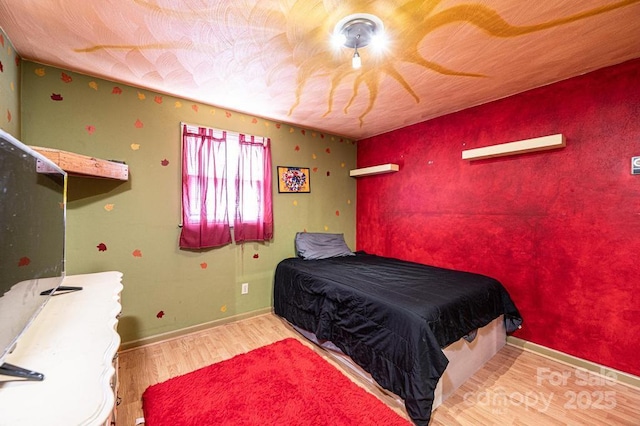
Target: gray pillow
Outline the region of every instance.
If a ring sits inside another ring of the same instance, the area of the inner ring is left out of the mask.
[[[355,255],[349,248],[345,242],[343,234],[316,233],[298,232],[295,237],[296,255],[306,260],[313,260]]]

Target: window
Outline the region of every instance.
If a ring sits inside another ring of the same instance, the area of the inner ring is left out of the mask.
[[[236,243],[248,241],[269,241],[273,235],[273,220],[272,207],[270,142],[268,138],[182,124],[182,154],[183,158],[182,183],[182,205],[183,227],[179,245],[184,248],[201,248],[221,246],[231,242],[231,220],[233,220],[234,234]]]

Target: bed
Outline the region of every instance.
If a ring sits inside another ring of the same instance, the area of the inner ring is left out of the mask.
[[[403,399],[408,414],[416,425],[428,425],[436,395],[436,387],[449,362],[442,350],[463,338],[471,339],[476,331],[503,317],[505,330],[510,333],[520,326],[522,319],[505,288],[495,279],[482,275],[436,267],[358,252],[352,254],[345,245],[342,250],[326,247],[327,234],[317,235],[302,233],[296,235],[296,252],[299,257],[286,259],[280,262],[276,269],[274,283],[274,312],[294,326],[311,334],[319,340],[330,342],[368,373],[383,388],[389,390]],[[320,251],[313,238],[321,238]],[[331,238],[340,239],[341,234],[331,234]]]

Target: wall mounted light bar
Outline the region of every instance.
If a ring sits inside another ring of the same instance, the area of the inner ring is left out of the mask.
[[[566,146],[565,136],[560,134],[553,135],[512,142],[462,151],[462,159],[467,160],[476,160],[511,155],[561,148]]]

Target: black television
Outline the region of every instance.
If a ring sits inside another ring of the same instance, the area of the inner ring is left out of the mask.
[[[20,344],[20,338],[63,281],[65,276],[65,239],[67,174],[54,163],[48,159],[0,129],[0,245],[2,252],[0,256],[0,376],[7,376],[11,379],[43,380],[44,374],[29,370],[27,366],[16,366],[5,361],[16,346]]]

